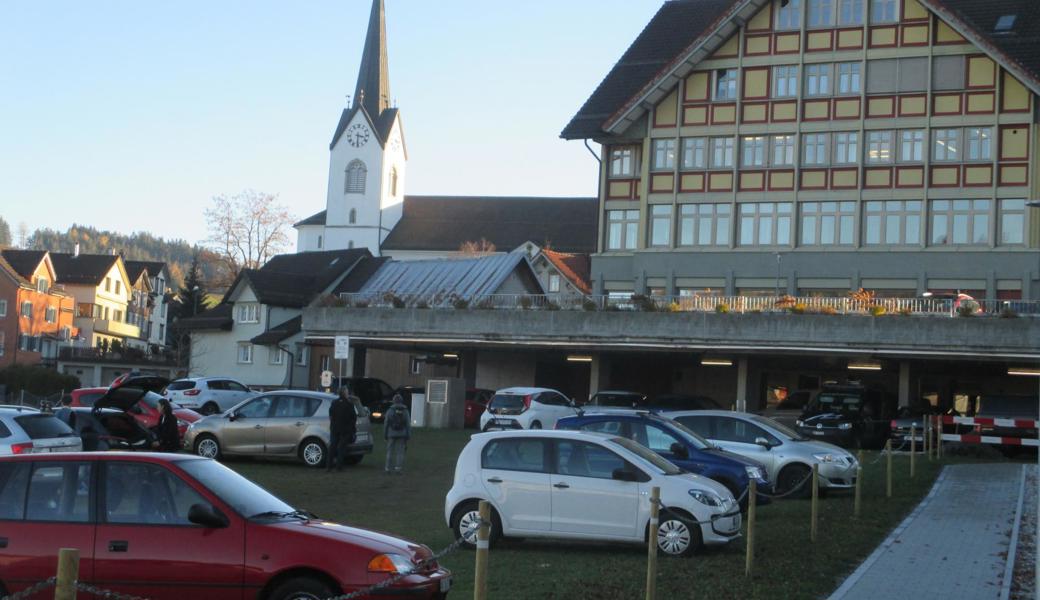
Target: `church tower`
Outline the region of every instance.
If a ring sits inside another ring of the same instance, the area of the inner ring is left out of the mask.
[[[324,237],[321,249],[330,250],[367,247],[374,255],[379,256],[381,243],[402,216],[406,162],[407,158],[399,110],[391,104],[386,36],[384,0],[373,0],[357,82],[350,106],[343,111],[330,145],[330,164]]]

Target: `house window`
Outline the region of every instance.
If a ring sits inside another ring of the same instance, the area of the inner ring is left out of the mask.
[[[900,0],[871,0],[871,18],[870,20],[871,24],[891,23],[895,23],[899,21],[899,6]]]
[[[792,204],[787,203],[762,202],[764,203],[739,203],[740,218],[739,223],[739,240],[741,246],[784,246],[790,244],[791,226],[792,222],[791,218]]]
[[[735,100],[737,97],[737,85],[738,69],[720,69],[715,71],[714,100]]]
[[[992,129],[987,127],[985,128],[970,128],[966,129],[967,144],[967,160],[974,161],[989,161],[992,157],[991,149]]]
[[[422,361],[415,357],[410,357],[409,362],[409,370],[410,374],[415,375],[420,375],[422,372]]]
[[[296,366],[306,366],[308,362],[309,346],[302,344],[296,344]]]
[[[863,7],[864,0],[838,0],[838,26],[861,26],[863,23],[863,16],[864,12]]]
[[[112,313],[112,320],[116,322],[122,322],[123,320],[123,312],[120,310],[113,310]]]
[[[237,348],[238,352],[238,364],[251,364],[253,361],[253,345],[249,343],[240,343]]]
[[[828,162],[828,134],[824,133],[817,133],[815,134],[803,134],[802,138],[803,144],[803,164],[816,166],[821,165],[826,165]]]
[[[6,331],[0,331],[0,357],[4,356],[5,352]]]
[[[611,177],[633,177],[635,167],[634,162],[635,152],[632,147],[624,147],[620,148],[615,148],[611,150]]]
[[[7,315],[8,301],[5,299],[0,299],[0,318],[6,317]]]
[[[832,65],[828,64],[815,64],[806,66],[806,96],[827,96],[831,94],[831,77]]]
[[[921,162],[923,159],[923,154],[924,130],[905,130],[900,132],[900,162]]]
[[[237,321],[240,323],[259,323],[260,317],[260,305],[256,303],[242,303],[237,305]]]
[[[1000,245],[1020,245],[1024,243],[1025,237],[1025,214],[1026,204],[1024,199],[1005,199],[999,201],[1000,212],[999,217],[1000,235]]]
[[[933,159],[938,162],[948,162],[960,160],[960,130],[956,129],[938,129],[934,130]]]
[[[390,193],[392,197],[396,197],[397,195],[398,177],[397,168],[392,168],[390,175]]]
[[[678,245],[687,247],[696,246],[728,246],[731,218],[731,208],[729,204],[685,204],[680,206],[679,221],[679,234]]]
[[[712,168],[732,168],[734,165],[734,139],[731,137],[716,137],[711,139],[712,157]]]
[[[808,27],[821,28],[833,26],[834,22],[834,0],[808,0]]]
[[[561,280],[560,275],[555,273],[551,273],[548,277],[548,292],[552,293],[556,293],[560,292],[560,284]]]
[[[33,306],[31,302],[26,301],[21,304],[20,316],[30,318],[33,316]]]
[[[317,247],[318,249],[322,249],[323,245],[323,236],[318,234],[317,239]]]
[[[862,90],[861,77],[861,63],[856,62],[852,63],[837,63],[838,75],[838,94],[843,95],[860,94]]]
[[[353,193],[364,194],[366,188],[367,168],[364,163],[359,160],[353,160],[348,165],[346,169],[345,188],[345,193]]]
[[[772,136],[772,166],[776,167],[793,165],[795,161],[795,135],[791,134],[787,135],[780,135]]]
[[[949,90],[960,90],[965,88],[966,79],[965,74],[965,68],[966,64],[964,55],[956,55],[952,56],[937,56],[933,59],[932,82],[932,89],[936,91]]]
[[[269,360],[269,364],[274,365],[282,365],[284,362],[284,358],[282,350],[277,346],[273,346],[268,349]]]
[[[117,280],[114,284],[114,291],[115,295],[120,295],[121,293],[121,282]]]
[[[990,201],[983,199],[977,200],[934,200],[930,202],[931,226],[930,241],[932,245],[984,245],[989,243],[989,223]]]
[[[791,30],[800,28],[801,18],[801,0],[778,0],[777,7],[776,30]]]
[[[110,277],[106,277],[105,280],[105,291],[107,292],[111,291],[111,287],[112,281]]]
[[[852,245],[854,241],[855,202],[849,201],[825,201],[823,202],[805,202],[800,205],[801,219],[801,245],[805,246],[820,245]]]
[[[868,64],[866,89],[869,94],[887,94],[901,92],[908,92],[923,91],[927,88],[928,80],[928,59],[923,57],[907,57],[909,58],[871,60]]]
[[[741,146],[742,150],[742,160],[741,165],[745,167],[763,167],[766,163],[765,147],[766,143],[766,136],[746,136],[742,138]]]
[[[701,137],[699,138],[683,138],[682,169],[704,169],[707,165],[706,138]]]
[[[650,246],[655,247],[670,247],[670,234],[672,226],[672,207],[669,205],[652,205],[650,208]]]
[[[348,243],[348,249],[354,249],[354,242],[353,240],[349,240]]]
[[[891,163],[893,159],[892,144],[893,131],[870,131],[867,135],[867,149],[866,162],[870,164],[886,164]]]
[[[45,311],[45,321],[48,323],[56,323],[57,319],[57,308],[48,306]]]
[[[49,288],[49,281],[45,278],[41,277],[37,279],[36,286],[36,290],[41,293],[46,293]]]
[[[864,238],[867,245],[920,245],[922,201],[912,201],[890,200],[888,201],[868,201],[865,206]]]
[[[653,150],[654,148],[652,167],[653,171],[669,171],[674,170],[676,154],[676,140],[672,139],[659,139],[653,141]]]
[[[797,93],[798,66],[793,65],[774,66],[773,76],[774,80],[773,89],[773,98],[780,98],[795,97]]]
[[[321,371],[326,371],[330,370],[331,360],[331,356],[326,354],[321,356],[320,365]]]
[[[67,342],[71,340],[71,328],[67,326],[64,326],[60,328],[59,336],[61,341]]]
[[[159,326],[159,342],[161,343],[165,343],[165,324],[160,323]]]
[[[357,212],[356,208],[351,208],[348,214],[348,224],[356,224],[357,218]]]
[[[608,231],[607,236],[607,250],[632,250],[636,248],[639,214],[639,210],[613,210],[607,212]]]
[[[840,132],[834,134],[834,164],[857,164],[859,160],[858,141],[858,132]]]

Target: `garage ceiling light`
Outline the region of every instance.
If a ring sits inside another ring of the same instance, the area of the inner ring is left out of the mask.
[[[1040,377],[1040,369],[1033,368],[1015,367],[1008,367],[1008,375]]]
[[[569,355],[566,360],[569,362],[579,362],[592,363],[592,357],[584,355]]]
[[[879,371],[883,369],[880,363],[872,362],[850,362],[848,365],[848,370]]]
[[[449,359],[458,359],[458,354],[450,353],[444,353],[442,358]]]
[[[702,358],[700,362],[701,366],[714,366],[729,367],[733,365],[732,361],[728,359],[712,358]]]

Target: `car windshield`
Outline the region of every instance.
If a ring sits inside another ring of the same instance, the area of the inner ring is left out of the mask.
[[[672,427],[682,432],[693,444],[698,449],[706,449],[714,447],[710,442],[694,431],[683,424],[676,420],[670,420],[669,423]]]
[[[45,414],[30,414],[32,415],[19,416],[14,418],[15,422],[23,429],[31,440],[52,438],[75,437],[75,432],[67,425],[53,415]]]
[[[592,404],[604,407],[632,407],[642,404],[643,395],[632,393],[607,393],[598,393],[594,395]]]
[[[177,462],[178,466],[233,508],[239,514],[247,518],[257,515],[276,513],[294,513],[295,509],[256,484],[236,472],[213,460],[185,460]]]
[[[666,475],[675,475],[683,473],[683,471],[670,462],[662,458],[658,454],[636,442],[625,438],[615,437],[610,439],[610,441],[622,447],[650,463],[661,471]]]
[[[862,401],[862,397],[856,394],[834,393],[825,393],[820,394],[810,405],[810,410],[821,412],[827,412],[847,414],[856,414],[860,412]]]
[[[771,429],[777,433],[792,440],[803,440],[807,439],[796,431],[785,425],[775,420],[757,415],[751,415],[750,417],[753,422]]]

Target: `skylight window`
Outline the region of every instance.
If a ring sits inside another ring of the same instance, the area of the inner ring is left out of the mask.
[[[1017,18],[1017,15],[1003,15],[998,20],[994,29],[995,32],[1010,32]]]

